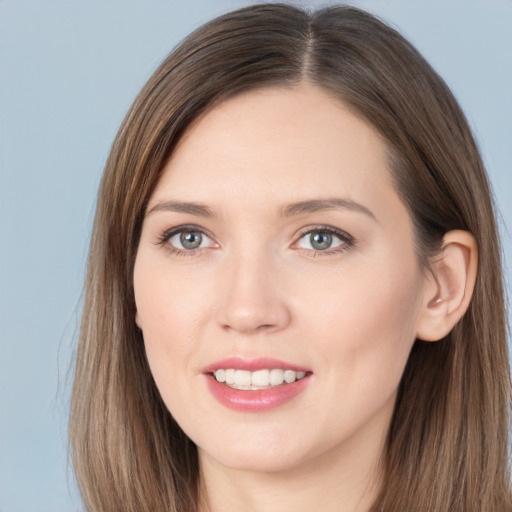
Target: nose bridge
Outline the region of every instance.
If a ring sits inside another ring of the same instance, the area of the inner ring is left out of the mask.
[[[220,284],[221,294],[221,300],[219,304],[218,319],[219,325],[224,329],[234,333],[242,333],[247,334],[277,331],[287,326],[290,320],[290,312],[284,296],[277,259],[270,251],[251,243],[233,250],[225,262],[225,270]]]

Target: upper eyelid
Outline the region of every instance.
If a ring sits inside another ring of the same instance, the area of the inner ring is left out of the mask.
[[[163,232],[159,237],[160,240],[167,240],[173,236],[181,232],[186,231],[196,231],[204,235],[213,240],[215,238],[210,234],[208,230],[199,226],[191,224],[187,224],[185,225],[181,225],[172,227],[163,231]]]
[[[216,245],[220,245],[216,241],[214,237],[210,236],[206,230],[198,226],[188,224],[186,225],[175,226],[168,229],[159,235],[155,244],[164,248],[167,248],[171,253],[190,256],[194,254],[198,251],[201,251],[209,247],[200,247],[192,249],[183,248],[170,243],[171,239],[180,233],[185,231],[194,232],[199,232],[203,236],[207,238]]]
[[[331,255],[351,249],[358,243],[355,238],[347,232],[341,229],[330,226],[320,225],[318,226],[310,226],[303,229],[295,238],[291,246],[291,249],[303,251],[316,255],[322,255],[326,256]],[[327,232],[337,237],[342,243],[337,246],[323,250],[303,248],[304,247],[297,247],[300,242],[305,236],[315,232]]]
[[[309,226],[300,230],[297,234],[297,240],[310,233],[315,232],[320,232],[324,231],[338,236],[343,239],[353,241],[354,237],[347,232],[341,229],[330,226],[324,225],[316,225],[314,226]]]

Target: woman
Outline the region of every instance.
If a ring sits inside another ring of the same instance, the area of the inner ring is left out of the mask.
[[[324,511],[456,511],[512,510],[508,469],[508,416],[510,385],[498,240],[485,170],[464,116],[444,82],[400,35],[365,12],[349,7],[330,7],[310,14],[290,5],[262,4],[226,14],[195,31],[168,57],[147,83],[129,112],[114,143],[101,186],[91,248],[71,414],[70,436],[76,473],[88,510],[133,511],[301,510],[315,506]]]

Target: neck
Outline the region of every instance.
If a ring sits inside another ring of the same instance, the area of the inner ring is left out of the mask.
[[[226,467],[199,449],[201,477],[201,499],[200,512],[233,512],[241,510],[249,512],[280,512],[291,509],[295,512],[310,512],[315,509],[324,512],[369,512],[380,488],[379,462],[385,440],[381,438],[362,447],[358,442],[342,446],[286,470],[274,472],[260,472]]]

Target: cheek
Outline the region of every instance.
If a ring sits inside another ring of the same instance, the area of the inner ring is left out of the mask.
[[[198,303],[191,300],[191,289],[174,276],[170,275],[168,267],[153,259],[149,260],[143,252],[137,255],[134,271],[134,290],[137,313],[137,323],[142,330],[147,357],[152,374],[166,404],[169,398],[168,386],[169,380],[174,381],[174,377],[181,373],[191,371],[189,364],[190,356],[193,352],[198,338],[198,324],[197,319]],[[178,385],[180,381],[176,379]]]
[[[208,304],[207,291],[204,287],[200,286],[200,277],[191,278],[188,274],[174,270],[164,258],[151,258],[143,252],[137,255],[134,271],[134,291],[138,323],[147,339],[154,341],[154,345],[180,352],[187,349],[197,336],[200,324],[200,312],[204,312]]]
[[[156,385],[167,408],[184,431],[195,438],[199,418],[207,418],[207,414],[195,392],[203,387],[203,377],[200,370],[206,359],[199,357],[212,346],[211,325],[215,303],[216,291],[210,268],[202,268],[192,271],[185,265],[171,264],[163,257],[162,261],[141,251],[137,257],[134,272],[134,289],[139,325],[142,329],[147,359]]]
[[[406,261],[405,265],[383,265],[385,272],[375,266],[348,273],[330,283],[326,293],[312,295],[310,303],[315,305],[309,315],[317,346],[322,356],[324,365],[337,375],[330,375],[337,384],[370,391],[390,393],[396,388],[403,372],[409,353],[414,342],[420,301],[421,281],[414,262],[408,266]]]
[[[359,431],[364,432],[367,426],[380,425],[384,431],[390,421],[397,391],[415,336],[415,323],[418,310],[417,274],[399,269],[393,272],[389,266],[385,276],[367,271],[358,274],[354,272],[331,283],[328,293],[310,295],[308,304],[316,304],[311,311],[303,310],[300,332],[308,334],[310,355],[316,362],[318,386],[322,391],[311,408],[311,414],[317,418],[318,430],[326,441],[349,437]]]

